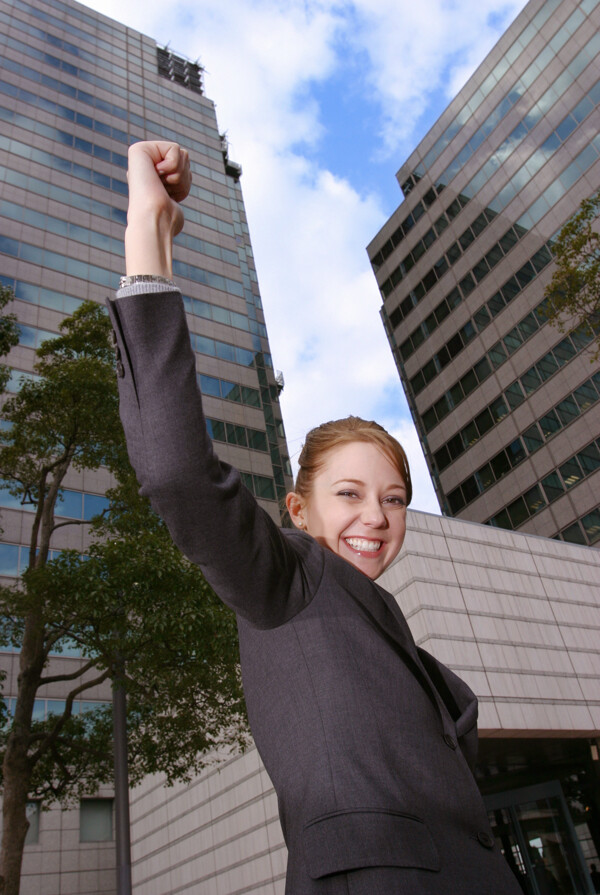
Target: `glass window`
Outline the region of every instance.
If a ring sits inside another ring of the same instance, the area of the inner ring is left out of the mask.
[[[575,456],[559,467],[559,471],[568,490],[580,481],[584,476],[582,469],[576,457]]]
[[[506,508],[499,513],[490,519],[490,523],[492,526],[504,529],[511,530],[513,529],[513,526],[507,511]]]
[[[466,297],[472,292],[475,287],[475,281],[471,273],[469,273],[460,281],[459,286],[461,290],[464,297]]]
[[[474,319],[478,331],[481,332],[489,323],[491,318],[488,310],[486,306],[484,306],[475,313],[473,320]]]
[[[534,515],[542,509],[546,505],[546,501],[538,485],[536,485],[527,491],[523,496],[524,501],[526,505],[530,515]]]
[[[494,318],[505,306],[505,301],[501,293],[497,291],[490,299],[487,303],[487,307]]]
[[[479,383],[487,378],[492,372],[490,363],[485,355],[473,368],[476,377]]]
[[[460,246],[464,252],[468,247],[475,239],[475,235],[471,229],[472,228],[467,228],[461,235],[459,238],[459,242]]]
[[[468,448],[478,441],[480,436],[474,421],[472,421],[462,429],[461,434],[465,447]]]
[[[581,411],[585,411],[598,400],[598,396],[592,380],[589,380],[582,384],[573,394]]]
[[[444,444],[434,455],[434,461],[437,466],[439,472],[443,470],[452,462],[447,448]]]
[[[547,476],[542,481],[542,485],[549,503],[561,496],[564,492],[564,486],[561,479],[555,471]]]
[[[581,523],[588,539],[590,544],[593,544],[600,539],[600,510],[597,509],[581,518]]]
[[[509,412],[508,408],[503,398],[498,398],[490,405],[489,410],[493,419],[494,423],[500,422]]]
[[[512,466],[514,467],[524,459],[525,459],[526,454],[523,443],[519,437],[507,447],[506,451]]]
[[[537,389],[541,384],[541,379],[537,371],[536,367],[533,367],[522,375],[520,382],[527,396]]]
[[[64,490],[57,500],[56,505],[56,511],[58,515],[78,519],[82,519],[82,492]]]
[[[435,311],[435,315],[438,325],[449,315],[450,309],[446,300],[444,299],[438,306]]]
[[[525,502],[522,497],[521,497],[509,505],[507,509],[512,525],[516,528],[529,518],[529,511]]]
[[[261,405],[258,390],[251,387],[242,386],[241,392],[242,400],[245,405],[256,407],[260,407]]]
[[[214,440],[222,442],[226,442],[226,433],[225,426],[224,422],[217,420],[211,420],[211,436]],[[207,419],[207,423],[209,422]]]
[[[15,545],[0,543],[0,575],[10,577],[18,577],[19,573],[19,547]]]
[[[452,386],[447,394],[449,395],[449,404],[453,407],[458,405],[463,399],[465,395],[461,383],[457,382]]]
[[[82,799],[80,803],[80,842],[113,841],[113,799],[94,799]]]
[[[511,277],[503,286],[501,290],[502,295],[506,303],[508,303],[519,293],[521,288],[515,277]]]
[[[255,496],[259,498],[275,500],[276,498],[274,483],[272,479],[264,476],[254,475],[253,478],[254,482]]]
[[[232,382],[220,380],[222,398],[238,403],[241,403],[241,399],[240,386]]]
[[[529,453],[532,453],[540,447],[544,442],[543,437],[536,423],[523,433],[523,438],[526,448]]]
[[[465,501],[462,494],[460,486],[453,491],[449,493],[448,498],[448,502],[451,513],[455,514],[459,512],[465,505]]]
[[[535,269],[538,273],[553,259],[550,251],[545,245],[532,257],[531,261]]]
[[[484,230],[488,223],[484,213],[482,211],[475,219],[472,223],[471,226],[476,236],[477,236]]]
[[[525,339],[529,338],[539,327],[539,325],[533,313],[530,313],[519,322],[518,326]]]
[[[450,456],[452,460],[456,459],[459,456],[464,452],[464,446],[460,434],[457,434],[448,441],[446,446],[448,450]]]
[[[555,407],[556,411],[563,425],[564,426],[568,425],[580,412],[578,407],[573,397],[572,396],[568,396]]]
[[[219,384],[219,380],[213,377],[207,376],[203,374],[199,374],[199,382],[202,394],[215,396],[216,398],[221,396]]]
[[[446,297],[446,301],[451,309],[456,308],[462,301],[462,296],[458,288],[454,287]]]
[[[475,423],[481,437],[495,424],[489,409],[487,408],[479,414],[475,419]]]
[[[554,434],[562,428],[562,426],[554,410],[552,410],[539,420],[539,424],[545,438],[548,439]]]
[[[511,248],[515,245],[518,240],[517,234],[511,226],[501,238],[498,243],[505,254],[509,252]]]
[[[564,541],[577,544],[585,545],[586,541],[578,521],[573,524],[562,530],[561,534]]]
[[[479,282],[486,276],[489,271],[489,266],[484,257],[472,268],[472,272],[477,282]]]
[[[247,431],[249,447],[252,449],[262,451],[267,451],[267,444],[266,433],[262,431],[249,428]]]
[[[561,366],[570,360],[574,356],[576,352],[571,340],[567,337],[560,342],[553,350],[554,355],[556,359]]]
[[[585,474],[590,474],[600,467],[600,451],[597,445],[593,442],[577,453],[577,458]]]
[[[494,457],[490,462],[491,468],[497,481],[512,468],[511,467],[507,455],[505,451],[502,451]]]
[[[469,394],[477,387],[478,383],[477,379],[472,368],[462,377],[460,381],[460,385],[465,396]]]
[[[106,497],[87,493],[83,495],[84,500],[83,503],[84,508],[83,513],[83,519],[88,520],[99,514],[109,507],[109,502]]]
[[[570,338],[574,345],[577,351],[579,351],[586,347],[593,339],[593,334],[590,328],[586,325],[578,328],[570,333]]]
[[[466,503],[470,502],[476,498],[480,493],[480,488],[479,484],[474,476],[471,476],[462,483],[462,490]]]
[[[437,418],[436,413],[434,408],[432,407],[425,412],[422,417],[422,421],[426,432],[430,432],[434,428],[437,423]]]
[[[495,480],[490,464],[486,464],[478,470],[476,474],[482,492],[492,486]]]
[[[446,253],[446,257],[450,265],[453,265],[456,261],[462,254],[459,245],[455,242],[447,249]]]
[[[529,261],[517,271],[516,275],[517,281],[523,289],[535,276],[535,271],[532,264]]]
[[[508,353],[508,354],[512,354],[522,343],[522,337],[520,333],[516,327],[515,327],[504,337],[503,341]]]
[[[558,364],[551,351],[536,364],[536,368],[542,381],[546,381],[558,368]]]

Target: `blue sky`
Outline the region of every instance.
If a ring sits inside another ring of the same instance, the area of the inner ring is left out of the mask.
[[[160,0],[86,0],[85,4],[143,32],[204,65],[206,94],[216,102],[219,127],[229,135],[230,157],[243,165],[242,183],[274,362],[284,374],[286,385],[280,401],[292,460],[299,452],[305,432],[320,422],[352,413],[380,421],[402,441],[409,456],[415,484],[414,508],[440,512],[379,317],[381,299],[364,249],[403,199],[394,174],[524,5],[523,0],[327,0],[174,0],[169,5]]]

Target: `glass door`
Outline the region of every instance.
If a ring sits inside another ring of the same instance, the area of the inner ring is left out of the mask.
[[[503,793],[486,797],[485,801],[493,831],[504,856],[520,885],[524,895],[593,895],[594,891],[558,780],[537,786]]]

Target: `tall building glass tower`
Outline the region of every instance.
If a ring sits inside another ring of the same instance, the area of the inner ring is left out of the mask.
[[[13,289],[22,338],[8,359],[15,372],[9,388],[16,389],[21,376],[32,375],[36,346],[58,332],[59,322],[86,298],[103,303],[124,272],[123,243],[127,204],[126,149],[133,141],[156,138],[178,141],[189,149],[194,183],[185,207],[186,227],[176,241],[173,272],[183,292],[210,429],[221,457],[241,470],[246,485],[277,522],[283,497],[293,485],[278,397],[284,381],[273,369],[240,183],[241,167],[229,158],[227,144],[218,127],[213,102],[204,95],[201,66],[157,45],[154,40],[69,0],[0,0],[0,282]],[[81,811],[44,813],[38,830],[34,804],[24,871],[23,892],[110,891],[114,882],[110,791],[81,805]],[[0,548],[0,576],[16,577],[25,566],[32,513],[16,505],[6,490],[0,490],[3,538]],[[109,476],[102,471],[69,474],[60,510],[65,519],[88,519],[102,508]],[[86,549],[85,526],[69,526],[58,529],[51,547]],[[18,654],[0,653],[0,667],[8,673],[3,693],[11,709],[18,671]],[[64,694],[57,685],[35,704],[36,718],[52,710]],[[110,688],[91,694],[81,709],[110,698]],[[37,854],[37,838],[46,829],[42,858]],[[63,655],[55,660],[65,667],[79,659]]]
[[[596,0],[531,0],[397,173],[404,200],[367,248],[383,299],[382,317],[443,512],[460,518],[584,544],[595,544],[600,537],[600,365],[591,363],[593,333],[587,326],[563,334],[546,322],[543,292],[553,272],[552,240],[567,220],[600,185],[600,7]]]

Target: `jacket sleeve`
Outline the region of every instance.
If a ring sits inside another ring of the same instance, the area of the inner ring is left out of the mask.
[[[301,533],[283,533],[244,486],[237,470],[218,460],[206,429],[196,372],[181,296],[177,291],[157,294],[125,297],[109,302],[109,311],[115,332],[121,415],[129,453],[142,493],[150,498],[153,508],[165,521],[176,544],[188,558],[199,565],[213,588],[223,601],[251,623],[260,627],[277,627],[299,612],[310,600],[318,587],[323,563],[321,548],[313,539]]]

